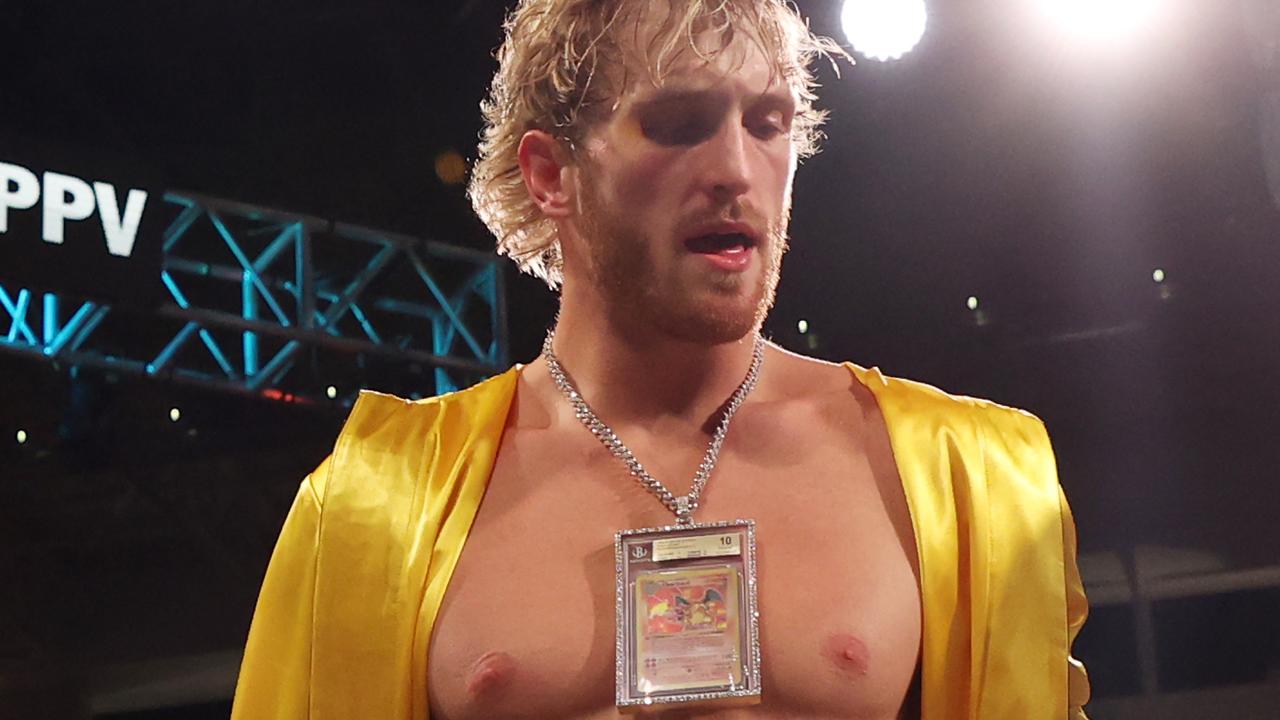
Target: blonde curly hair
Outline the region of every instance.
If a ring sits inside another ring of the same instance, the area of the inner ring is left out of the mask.
[[[629,48],[640,56],[654,85],[661,85],[677,55],[688,49],[707,62],[729,47],[740,33],[756,44],[771,62],[773,74],[788,83],[800,101],[791,132],[799,159],[816,153],[826,112],[814,109],[816,82],[809,65],[818,57],[852,59],[831,39],[814,35],[791,3],[776,0],[522,0],[504,22],[505,38],[496,55],[499,66],[481,109],[485,123],[467,192],[476,213],[497,238],[497,252],[511,257],[521,270],[542,279],[554,290],[562,281],[562,259],[554,224],[542,215],[526,190],[517,159],[519,145],[526,131],[540,129],[572,143],[582,139],[591,122],[610,110],[627,83],[621,59]],[[644,48],[623,44],[624,38],[638,38],[641,22],[658,17],[657,30]],[[707,48],[705,37],[712,37],[713,47]]]

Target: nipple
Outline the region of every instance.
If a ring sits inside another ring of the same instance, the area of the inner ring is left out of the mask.
[[[507,653],[491,651],[483,655],[473,664],[466,681],[466,687],[468,694],[474,697],[490,694],[497,691],[507,684],[515,674],[516,666],[515,662]]]
[[[858,675],[866,675],[868,671],[870,658],[870,652],[864,643],[854,635],[841,633],[829,636],[824,646],[824,654],[830,658],[839,669]]]

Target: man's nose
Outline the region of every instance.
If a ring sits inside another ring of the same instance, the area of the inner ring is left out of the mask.
[[[747,192],[750,186],[749,154],[751,149],[752,136],[740,122],[725,122],[703,149],[706,162],[705,185],[715,201],[721,203],[733,201]]]

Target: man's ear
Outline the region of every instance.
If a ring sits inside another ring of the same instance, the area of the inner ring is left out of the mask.
[[[530,196],[545,216],[555,218],[562,218],[570,215],[573,207],[573,195],[569,173],[563,172],[569,168],[568,156],[554,136],[542,130],[529,130],[522,136],[518,151],[518,161],[522,176]]]

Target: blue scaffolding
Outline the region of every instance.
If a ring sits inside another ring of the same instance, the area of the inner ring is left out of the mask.
[[[506,368],[508,361],[504,277],[496,255],[388,232],[188,193],[170,192],[163,197],[176,214],[163,233],[163,268],[158,279],[167,292],[167,302],[146,314],[87,299],[0,285],[0,349],[67,365],[103,368],[231,391],[286,399],[351,402],[356,384],[369,384],[369,374],[410,372],[416,379],[399,382],[415,395],[450,392]],[[316,372],[317,356],[323,356],[324,370]],[[339,395],[329,384],[344,384]]]

